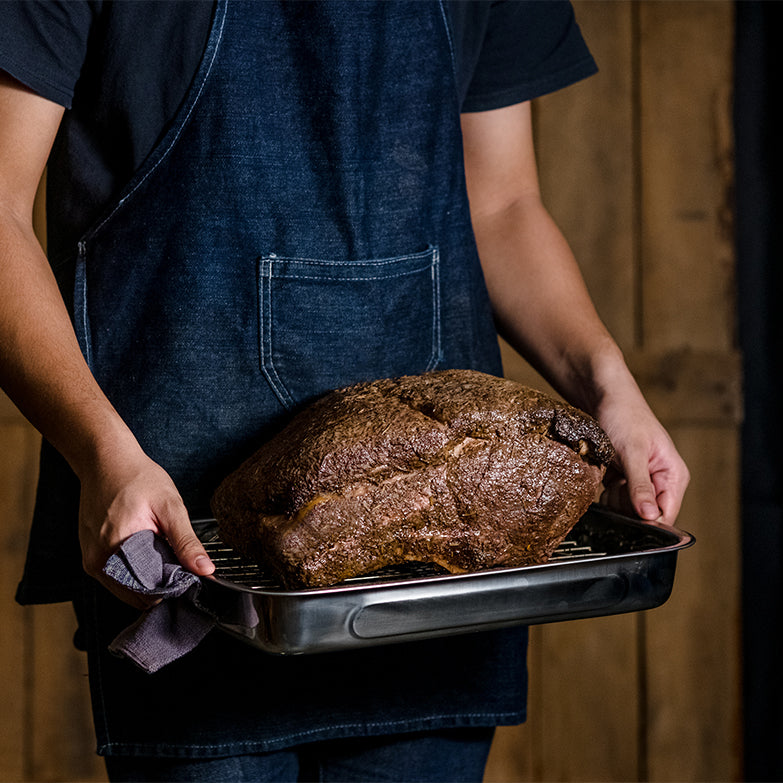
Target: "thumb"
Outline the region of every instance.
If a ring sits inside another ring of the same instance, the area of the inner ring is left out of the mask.
[[[215,568],[203,545],[194,532],[187,511],[183,505],[169,505],[164,516],[159,517],[159,525],[175,555],[182,566],[196,575],[205,576],[213,573]]]
[[[627,484],[627,491],[632,505],[636,513],[643,519],[649,521],[654,521],[660,518],[662,513],[657,501],[656,491],[649,472],[648,466],[645,461],[629,460],[624,465]]]

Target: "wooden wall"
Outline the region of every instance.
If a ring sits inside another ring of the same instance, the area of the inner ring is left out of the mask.
[[[679,524],[697,535],[697,545],[680,556],[673,596],[663,607],[643,613],[532,628],[530,717],[525,727],[500,730],[488,768],[487,782],[535,780],[558,781],[726,781],[740,778],[740,663],[738,473],[739,466],[740,368],[735,348],[731,212],[732,174],[731,98],[733,13],[730,2],[607,2],[576,0],[577,17],[600,67],[599,75],[538,102],[536,116],[539,163],[545,198],[578,255],[598,309],[618,340],[655,411],[670,430],[693,475]],[[522,361],[507,351],[507,374],[534,384],[540,382]]]
[[[664,606],[650,612],[537,627],[532,630],[530,719],[525,726],[500,730],[487,769],[486,783],[513,781],[724,781],[740,779],[738,476],[739,367],[734,341],[730,110],[732,7],[730,1],[648,2],[576,0],[577,17],[602,70],[599,75],[536,103],[536,118],[541,176],[547,202],[577,252],[600,312],[620,342],[646,393],[689,463],[694,478],[679,523],[697,535],[697,546],[681,554],[673,596]],[[93,751],[84,658],[69,645],[74,625],[69,606],[19,608],[12,600],[21,569],[34,485],[38,437],[0,394],[0,666],[3,672],[3,708],[0,712],[0,781],[102,781],[106,776]],[[507,351],[507,374],[542,386],[524,362]]]

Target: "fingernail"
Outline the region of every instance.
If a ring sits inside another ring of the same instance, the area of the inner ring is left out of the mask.
[[[653,520],[660,516],[660,510],[657,505],[651,502],[645,502],[641,504],[641,509],[642,517],[649,520]]]
[[[201,573],[206,574],[214,572],[214,566],[212,562],[206,555],[201,555],[196,558],[195,563],[196,569]]]

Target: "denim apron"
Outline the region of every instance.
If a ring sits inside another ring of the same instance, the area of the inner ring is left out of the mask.
[[[452,366],[501,373],[492,317],[474,242],[465,188],[453,58],[445,11],[438,2],[236,2],[218,3],[202,62],[176,119],[122,196],[80,241],[75,269],[74,314],[77,334],[92,371],[147,453],[172,475],[193,518],[209,515],[208,499],[219,480],[309,401],[329,389],[358,381]],[[319,739],[437,728],[519,722],[525,714],[524,631],[502,631],[363,651],[291,658],[269,656],[213,633],[196,651],[154,675],[143,675],[104,652],[111,635],[133,619],[132,612],[102,592],[91,591],[80,610],[90,638],[92,685],[100,752],[201,756],[268,750]]]

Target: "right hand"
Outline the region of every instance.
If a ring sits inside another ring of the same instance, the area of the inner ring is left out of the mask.
[[[85,361],[52,270],[39,244],[32,224],[33,206],[38,186],[65,109],[40,96],[0,70],[0,324],[0,385],[23,413],[69,463],[81,481],[79,533],[85,571],[135,607],[145,603],[129,591],[121,590],[101,573],[110,555],[133,533],[148,528],[166,538],[184,567],[201,576],[215,570],[191,527],[185,507],[168,474],[146,456],[98,386]]]
[[[172,480],[163,468],[140,452],[131,457],[126,456],[98,465],[86,476],[82,476],[79,528],[84,570],[124,602],[141,609],[149,608],[154,603],[120,586],[103,573],[107,560],[131,535],[142,530],[149,530],[166,539],[183,567],[197,575],[208,575],[215,569],[203,546],[193,531],[187,510]]]

